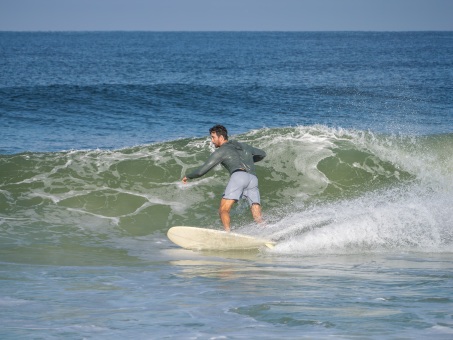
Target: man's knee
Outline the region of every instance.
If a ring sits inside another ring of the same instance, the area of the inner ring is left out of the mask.
[[[231,208],[235,202],[235,200],[226,199],[222,199],[220,204],[219,211],[220,214],[223,213],[227,212],[228,213],[230,212]]]

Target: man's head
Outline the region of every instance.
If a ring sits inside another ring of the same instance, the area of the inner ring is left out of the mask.
[[[216,125],[209,129],[209,131],[211,136],[211,140],[213,144],[214,144],[216,148],[220,147],[223,144],[228,141],[228,134],[227,130],[224,126],[220,125]]]

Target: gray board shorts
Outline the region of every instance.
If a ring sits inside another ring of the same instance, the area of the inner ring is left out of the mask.
[[[237,201],[243,197],[247,199],[249,205],[256,204],[260,204],[260,195],[258,187],[258,178],[254,175],[248,173],[244,171],[237,171],[232,174],[223,194],[223,199],[232,199]]]

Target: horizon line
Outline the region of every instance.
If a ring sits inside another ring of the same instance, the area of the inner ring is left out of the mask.
[[[396,32],[394,33],[403,32],[453,32],[453,29],[443,30],[435,29],[413,30],[354,30],[350,29],[336,30],[144,30],[122,29],[112,29],[90,30],[6,30],[0,29],[0,32],[21,33],[76,33],[117,32],[135,32],[158,33],[242,33],[240,32],[249,33],[297,33],[326,32],[324,33],[343,32],[358,32],[389,33]]]

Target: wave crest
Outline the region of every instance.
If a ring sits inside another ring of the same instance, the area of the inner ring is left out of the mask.
[[[296,127],[254,130],[242,135],[232,137],[266,150],[268,157],[257,165],[264,211],[269,222],[269,229],[258,233],[280,233],[285,241],[296,235],[302,235],[298,242],[311,251],[336,251],[340,249],[359,249],[364,245],[370,250],[414,246],[422,249],[451,244],[452,210],[452,178],[453,168],[450,152],[453,148],[453,134],[420,137],[375,135],[371,132],[329,128],[324,126]],[[108,151],[103,150],[73,151],[54,153],[27,153],[0,157],[1,178],[0,189],[0,220],[11,240],[21,239],[25,228],[30,239],[35,236],[56,243],[64,237],[80,238],[80,229],[99,240],[114,235],[147,235],[178,224],[219,227],[217,206],[228,177],[226,171],[218,167],[204,177],[182,186],[180,179],[192,168],[202,164],[212,151],[208,138],[185,139]],[[232,213],[235,224],[245,226],[246,233],[251,221],[246,204],[237,204]],[[296,251],[290,240],[286,249]],[[421,235],[419,242],[411,237],[417,234]]]

